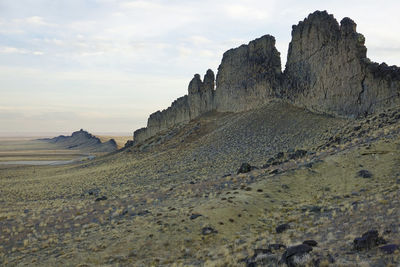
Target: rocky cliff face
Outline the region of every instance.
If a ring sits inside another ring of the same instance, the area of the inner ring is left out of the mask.
[[[135,142],[140,142],[156,134],[173,126],[186,123],[191,120],[205,113],[214,109],[214,90],[215,76],[212,70],[208,70],[204,77],[204,81],[202,81],[199,74],[196,74],[189,84],[188,89],[188,94],[174,101],[170,107],[162,111],[158,111],[150,115],[146,128],[142,128],[134,132],[134,138]]]
[[[270,99],[275,96],[280,86],[281,70],[281,65],[280,54],[275,47],[275,38],[269,35],[266,35],[251,42],[247,45],[243,45],[238,48],[229,50],[224,53],[222,61],[218,69],[217,80],[216,101],[216,110],[223,112],[229,111],[236,112],[252,109],[265,103]]]
[[[350,18],[344,18],[339,24],[334,17],[326,12],[316,11],[308,16],[305,20],[294,26],[292,30],[292,39],[290,43],[285,71],[281,72],[280,54],[275,47],[275,38],[269,35],[264,36],[239,47],[225,52],[216,77],[216,89],[214,90],[214,73],[208,69],[203,82],[197,73],[189,84],[187,95],[176,100],[168,109],[154,113],[149,117],[147,127],[137,130],[134,134],[135,142],[140,142],[154,135],[175,125],[185,123],[207,112],[214,110],[221,112],[238,112],[252,109],[269,102],[272,98],[283,98],[295,105],[305,107],[314,112],[355,118],[379,111],[394,105],[400,105],[400,69],[394,66],[389,67],[385,64],[372,63],[366,56],[367,49],[364,45],[364,36],[356,32],[356,25]]]
[[[192,80],[189,85],[188,92],[188,101],[190,113],[190,119],[196,118],[200,115],[205,113],[215,108],[214,102],[214,98],[215,76],[213,71],[209,69],[206,73],[204,77],[204,81],[201,82],[200,75],[196,74]]]
[[[297,105],[306,107],[312,111],[350,117],[357,117],[368,114],[389,106],[395,103],[399,104],[399,92],[400,88],[399,69],[395,67],[388,67],[384,64],[379,65],[371,62],[366,56],[367,49],[364,45],[364,36],[356,32],[356,25],[350,18],[344,18],[339,25],[333,16],[324,11],[322,12],[317,11],[309,16],[292,29],[292,40],[289,46],[284,82],[283,95]]]
[[[176,100],[168,109],[151,114],[148,120],[147,128],[138,129],[134,134],[134,138],[138,143],[174,125],[187,122],[209,111],[214,110],[225,112],[238,112],[251,109],[265,103],[276,95],[279,89],[281,76],[281,66],[280,55],[275,46],[275,38],[269,35],[266,35],[249,43],[228,51],[224,55],[219,68],[216,82],[217,86],[217,90],[214,89],[215,85],[215,76],[212,70],[207,71],[202,82],[199,74],[196,74],[189,84],[188,89],[188,95]]]

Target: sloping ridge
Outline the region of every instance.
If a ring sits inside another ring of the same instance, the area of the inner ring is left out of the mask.
[[[234,173],[243,162],[250,162],[256,166],[261,167],[266,164],[268,159],[281,152],[289,153],[301,149],[305,149],[309,151],[316,151],[317,147],[326,142],[346,125],[353,124],[351,120],[318,114],[309,111],[304,108],[299,108],[280,100],[274,100],[258,108],[238,113],[211,113],[205,114],[193,120],[181,127],[174,127],[161,132],[129,149],[141,155],[151,155],[155,157],[163,152],[171,156],[167,159],[162,159],[164,166],[174,166],[180,170],[169,175],[174,179],[199,179],[203,176],[208,178],[212,177],[217,178],[229,173]],[[155,174],[147,174],[144,176],[151,176]],[[152,152],[146,154],[140,152]]]
[[[190,121],[210,111],[225,112],[240,112],[258,108],[274,99],[282,99],[293,105],[306,108],[312,112],[347,118],[360,118],[400,104],[400,68],[371,62],[366,56],[365,37],[356,31],[356,23],[349,18],[345,18],[339,23],[333,16],[324,11],[316,11],[292,28],[292,39],[289,46],[285,71],[281,71],[280,54],[275,47],[275,38],[270,35],[263,36],[237,48],[228,50],[224,54],[215,80],[213,70],[207,70],[203,81],[198,73],[189,83],[188,94],[174,101],[168,109],[151,114],[146,127],[134,132],[134,144],[139,143],[165,130],[178,125],[185,125]]]
[[[67,136],[61,135],[57,137],[52,138],[42,139],[41,140],[52,143],[56,144],[66,149],[74,149],[83,151],[88,152],[112,152],[117,150],[117,145],[114,139],[110,139],[109,141],[102,143],[99,138],[81,129],[82,130],[73,132],[71,136]]]

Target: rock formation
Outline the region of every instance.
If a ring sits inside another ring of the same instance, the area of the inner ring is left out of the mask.
[[[46,142],[47,142],[56,144],[66,149],[71,149],[80,150],[86,152],[112,152],[117,150],[117,144],[113,138],[108,141],[102,143],[99,138],[82,129],[78,131],[73,132],[71,136],[67,136],[61,135],[57,137],[51,138],[39,139]]]
[[[365,37],[356,32],[356,25],[350,18],[344,18],[339,25],[335,18],[326,12],[316,11],[292,29],[292,40],[289,45],[288,57],[285,72],[285,79],[284,96],[290,99],[295,104],[316,112],[349,117],[357,117],[374,112],[394,104],[400,104],[400,69],[396,67],[389,67],[384,63],[380,65],[371,62],[366,56],[367,49],[364,45]]]
[[[230,111],[237,112],[248,110],[262,105],[275,96],[280,87],[281,69],[281,65],[280,54],[275,47],[275,38],[269,35],[266,35],[251,42],[247,45],[243,45],[237,48],[229,50],[225,52],[218,70],[216,85],[216,110],[222,112]]]
[[[214,109],[214,89],[215,77],[212,70],[208,70],[204,77],[204,81],[202,81],[199,74],[195,74],[194,78],[190,82],[188,88],[188,94],[174,101],[170,107],[165,110],[156,112],[150,115],[146,128],[142,128],[134,132],[134,138],[135,142],[140,142],[156,134],[173,126],[186,123],[191,120],[205,113]]]
[[[148,120],[147,127],[135,131],[134,136],[135,143],[140,142],[156,134],[173,126],[185,123],[203,114],[213,110],[220,112],[240,112],[256,108],[267,103],[274,98],[286,99],[292,104],[304,107],[314,112],[346,117],[355,118],[379,111],[394,105],[400,105],[400,68],[371,62],[366,56],[367,49],[364,45],[365,37],[356,32],[356,25],[350,18],[344,18],[339,25],[335,18],[324,11],[316,11],[308,16],[305,20],[294,26],[292,30],[292,39],[290,43],[285,70],[282,74],[280,55],[275,46],[275,38],[269,35],[264,36],[239,47],[225,52],[216,77],[216,88],[214,89],[214,73],[208,69],[203,82],[197,73],[188,85],[188,94],[174,101],[168,109],[151,114]]]

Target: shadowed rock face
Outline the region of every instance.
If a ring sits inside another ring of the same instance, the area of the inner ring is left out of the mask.
[[[214,109],[214,86],[215,76],[212,70],[208,70],[204,77],[204,81],[202,81],[199,74],[195,74],[194,78],[190,82],[188,88],[188,94],[174,101],[170,107],[165,110],[156,112],[150,115],[147,125],[147,128],[142,128],[134,132],[134,138],[135,142],[140,142],[156,134],[173,126],[186,123],[195,118],[205,113]]]
[[[188,96],[188,100],[190,115],[190,119],[194,119],[200,115],[205,113],[214,109],[214,92],[215,76],[212,70],[208,69],[204,77],[204,81],[201,82],[200,75],[196,74],[192,80],[189,85],[188,92],[189,92]]]
[[[224,112],[238,112],[248,110],[259,106],[267,102],[275,96],[280,84],[281,68],[280,55],[275,46],[275,38],[269,35],[266,35],[249,43],[228,51],[224,54],[217,77],[217,90],[214,89],[215,85],[215,76],[212,70],[207,71],[202,82],[200,75],[196,74],[189,84],[188,89],[188,95],[176,100],[168,109],[151,114],[148,120],[147,128],[138,129],[134,134],[134,138],[135,142],[140,142],[174,125],[187,122],[203,114],[213,110]]]
[[[112,152],[117,150],[117,145],[114,139],[110,139],[109,141],[102,143],[99,138],[81,129],[82,130],[73,132],[71,136],[63,136],[63,135],[49,139],[49,138],[44,139],[40,139],[40,140],[48,142],[57,144],[67,149],[78,149],[87,152]]]
[[[333,16],[324,11],[316,11],[292,29],[292,40],[289,46],[288,57],[285,72],[283,95],[297,105],[305,107],[312,111],[350,117],[357,117],[377,111],[399,102],[399,69],[395,67],[388,67],[384,64],[371,63],[366,56],[367,49],[364,45],[365,37],[356,32],[356,25],[350,18],[344,18],[339,25]]]
[[[264,36],[251,42],[247,45],[243,45],[238,48],[229,50],[224,53],[222,61],[218,69],[217,79],[216,102],[216,110],[223,112],[229,111],[236,112],[252,109],[258,107],[274,97],[280,85],[281,67],[280,55],[275,46],[275,38],[269,35]]]
[[[366,56],[367,49],[364,45],[365,40],[364,36],[356,32],[356,25],[350,18],[344,18],[339,24],[333,16],[324,11],[316,11],[308,16],[305,20],[294,26],[292,30],[292,38],[289,47],[286,69],[282,75],[281,68],[280,54],[275,47],[275,38],[269,35],[264,36],[239,47],[225,52],[216,77],[216,89],[214,90],[214,73],[208,69],[203,82],[197,73],[188,85],[188,95],[175,100],[168,109],[154,113],[149,117],[147,128],[138,129],[134,134],[135,142],[140,142],[156,134],[173,126],[187,122],[203,114],[213,110],[221,112],[240,112],[256,108],[275,98],[282,98],[297,106],[304,107],[314,112],[346,117],[356,118],[379,111],[395,105],[400,105],[400,68],[371,62]]]

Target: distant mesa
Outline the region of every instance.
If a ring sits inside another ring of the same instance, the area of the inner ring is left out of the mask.
[[[57,137],[52,138],[40,139],[40,140],[56,144],[66,149],[74,149],[83,151],[88,152],[112,152],[117,150],[117,144],[114,139],[110,139],[110,140],[106,142],[102,142],[98,137],[94,136],[81,128],[80,131],[73,132],[71,136],[67,136],[61,135]]]
[[[195,75],[188,85],[188,94],[175,100],[169,108],[151,114],[146,127],[134,132],[134,143],[139,143],[173,126],[184,124],[197,117],[210,111],[225,112],[239,112],[257,108],[275,99],[279,99],[314,112],[338,117],[359,118],[400,104],[400,68],[372,62],[366,56],[365,37],[356,31],[356,23],[349,18],[345,18],[339,23],[333,16],[324,11],[316,11],[300,22],[292,27],[292,39],[289,46],[285,70],[281,72],[281,61],[280,54],[275,46],[275,38],[270,35],[263,36],[237,48],[228,50],[224,54],[215,79],[213,71],[208,69],[202,81],[199,74]]]

